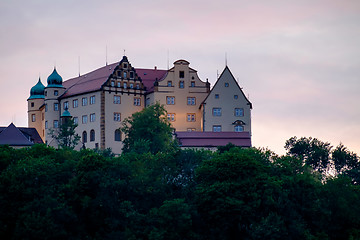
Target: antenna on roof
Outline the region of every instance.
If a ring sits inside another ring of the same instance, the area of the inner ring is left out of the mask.
[[[167,51],[167,70],[169,70],[169,48]]]
[[[225,51],[225,68],[227,65],[227,53]]]
[[[126,50],[124,48],[124,54],[123,54],[125,57]]]
[[[107,58],[107,44],[106,47],[106,67],[108,65]]]
[[[80,56],[78,56],[78,68],[79,78],[80,76]]]

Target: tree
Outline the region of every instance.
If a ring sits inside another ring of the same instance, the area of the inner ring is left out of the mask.
[[[332,146],[327,142],[323,142],[315,138],[308,137],[310,138],[303,137],[298,140],[297,137],[293,137],[287,140],[285,144],[285,148],[288,152],[287,154],[291,156],[298,157],[303,160],[303,163],[311,167],[316,171],[323,173],[328,169],[330,162],[330,154]]]
[[[74,122],[71,117],[68,119],[64,119],[60,125],[60,126],[58,130],[52,129],[50,129],[50,133],[52,137],[53,138],[57,141],[59,148],[68,148],[73,149],[78,143],[80,139],[80,137],[75,131],[75,130],[78,125],[74,123]]]
[[[173,129],[168,121],[166,117],[166,111],[163,105],[157,103],[153,105],[145,108],[142,111],[134,113],[133,115],[127,118],[123,121],[123,125],[120,130],[125,133],[126,137],[124,143],[123,152],[135,152],[139,153],[150,152],[154,154],[161,151],[167,151],[171,149],[175,146],[175,142],[172,138],[172,133]]]

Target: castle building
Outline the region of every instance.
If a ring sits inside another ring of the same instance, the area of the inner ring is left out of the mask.
[[[78,77],[63,81],[55,68],[48,78],[46,87],[39,81],[30,91],[30,96],[28,100],[28,126],[36,129],[44,142],[49,145],[56,147],[57,143],[52,136],[53,130],[59,128],[62,116],[70,114],[78,125],[76,131],[81,137],[81,141],[77,147],[78,150],[82,146],[89,148],[111,148],[114,153],[120,153],[123,146],[122,141],[124,137],[119,129],[124,119],[148,106],[158,102],[164,105],[167,111],[167,117],[176,131],[180,144],[184,147],[214,147],[227,141],[242,146],[251,147],[251,112],[252,106],[228,68],[223,71],[211,91],[209,82],[202,81],[197,74],[197,71],[189,67],[190,63],[185,60],[176,60],[172,68],[168,70],[134,68],[125,55],[120,62],[110,64]],[[231,138],[224,136],[230,132]]]

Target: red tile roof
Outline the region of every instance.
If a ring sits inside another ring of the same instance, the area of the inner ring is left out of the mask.
[[[251,138],[249,132],[175,132],[176,136],[180,143],[180,146],[185,147],[211,147],[224,146],[231,143],[237,146],[247,147],[251,147]]]
[[[84,93],[89,92],[100,90],[102,86],[113,72],[115,68],[119,63],[114,63],[109,65],[108,65],[78,77],[73,78],[63,82],[63,85],[66,89],[65,93],[60,98],[64,98]],[[136,73],[142,80],[144,84],[147,89],[147,91],[151,90],[156,79],[160,80],[166,76],[167,70],[149,69],[135,68]]]

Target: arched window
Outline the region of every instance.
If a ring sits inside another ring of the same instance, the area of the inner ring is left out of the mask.
[[[242,125],[238,125],[236,126],[235,127],[235,132],[243,132],[244,131],[244,127]]]
[[[121,132],[118,128],[116,131],[115,129],[115,141],[121,141]]]
[[[95,131],[92,129],[90,132],[90,142],[96,141],[95,140]]]
[[[87,142],[87,132],[85,131],[83,131],[82,136],[82,142],[85,143]]]

